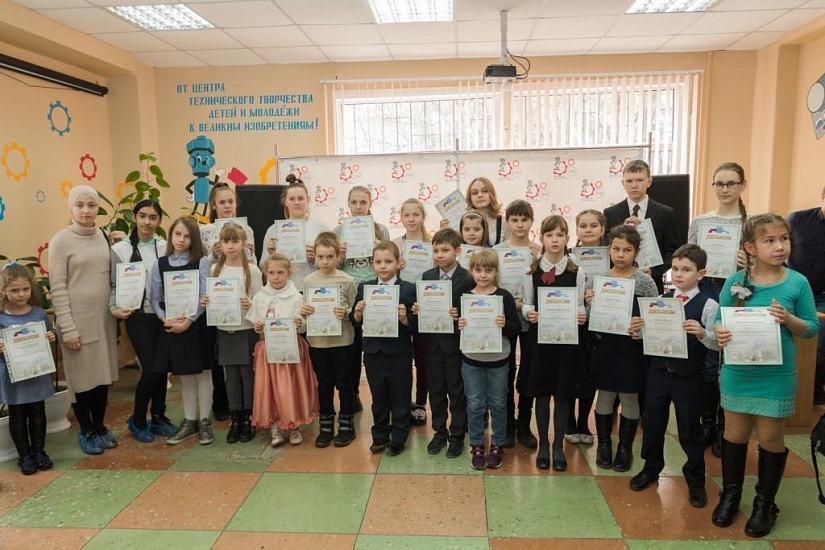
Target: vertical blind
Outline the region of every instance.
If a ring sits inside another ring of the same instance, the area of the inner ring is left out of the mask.
[[[459,148],[463,150],[516,149],[650,145],[651,171],[659,174],[691,172],[696,135],[696,109],[701,81],[700,72],[663,73],[617,74],[533,77],[508,83],[485,84],[479,79],[455,79],[404,81],[338,81],[325,83],[327,101],[334,106],[335,154],[443,151]]]

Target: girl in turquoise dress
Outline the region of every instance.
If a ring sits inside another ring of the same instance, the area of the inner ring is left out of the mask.
[[[723,361],[720,377],[721,404],[727,416],[722,445],[723,486],[719,503],[713,513],[713,524],[722,527],[729,526],[738,510],[741,496],[749,438],[755,422],[759,447],[758,479],[752,512],[744,530],[748,536],[763,537],[770,532],[779,510],[773,502],[784,471],[788,451],[784,443],[784,420],[793,414],[797,385],[795,336],[810,338],[816,336],[819,328],[812,292],[807,280],[800,274],[784,266],[791,249],[789,225],[782,217],[772,214],[762,214],[749,219],[743,229],[743,242],[748,261],[747,267],[728,278],[721,291],[715,329],[721,349],[737,335],[721,326],[721,307],[766,307],[780,325],[783,363],[774,365],[730,365]]]

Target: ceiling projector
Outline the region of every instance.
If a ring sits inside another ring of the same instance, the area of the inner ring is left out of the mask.
[[[497,83],[510,82],[515,80],[517,76],[517,71],[515,65],[490,65],[485,68],[483,77],[485,83]]]

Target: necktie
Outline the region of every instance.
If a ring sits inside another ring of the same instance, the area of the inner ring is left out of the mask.
[[[448,274],[443,272],[440,278],[442,280],[449,280],[450,278]]]
[[[678,296],[678,297],[683,303],[688,301],[689,299],[689,298],[686,294],[682,294]]]
[[[550,285],[555,283],[556,277],[556,270],[555,266],[549,270],[543,274],[542,273],[541,279],[543,283]]]
[[[634,217],[638,217],[640,206],[639,204],[635,204],[633,207],[632,212],[632,214]]]

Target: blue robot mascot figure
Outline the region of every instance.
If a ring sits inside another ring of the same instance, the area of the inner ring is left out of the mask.
[[[186,185],[185,190],[191,195],[193,204],[192,214],[196,213],[199,205],[203,206],[202,216],[206,217],[210,188],[213,183],[208,177],[215,164],[214,154],[215,150],[213,140],[201,135],[188,142],[186,146],[189,157],[189,164],[195,178]]]

